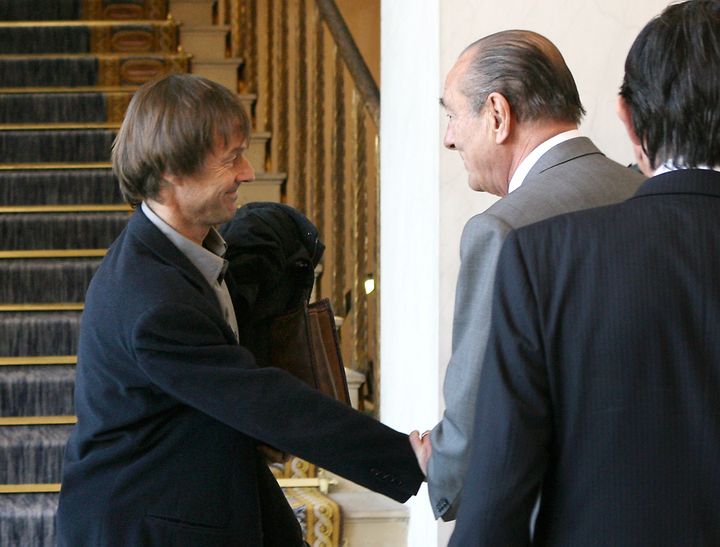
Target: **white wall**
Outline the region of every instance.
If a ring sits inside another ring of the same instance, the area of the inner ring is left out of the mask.
[[[381,11],[381,69],[382,91],[381,164],[381,418],[390,425],[403,430],[430,428],[442,414],[441,386],[450,352],[451,325],[455,283],[459,265],[458,246],[462,226],[470,216],[485,209],[495,198],[468,190],[463,166],[457,154],[440,146],[446,123],[438,103],[446,73],[464,47],[484,35],[510,28],[531,29],[547,36],[559,47],[576,79],[582,101],[588,113],[580,129],[610,157],[625,164],[632,161],[631,149],[614,111],[617,92],[621,82],[625,55],[642,26],[669,3],[665,0],[509,0],[383,0]],[[432,521],[427,494],[423,491],[411,504],[410,547],[445,545],[451,527],[439,526]]]
[[[382,1],[381,18],[381,57],[393,59],[393,63],[381,64],[382,97],[381,124],[381,227],[393,227],[388,230],[382,228],[380,245],[381,289],[381,420],[403,432],[431,426],[436,420],[439,406],[438,343],[440,332],[438,307],[439,221],[438,150],[437,141],[438,13],[438,0]],[[426,493],[422,493],[408,503],[413,508],[409,545],[424,545],[425,538],[433,537],[436,528]]]

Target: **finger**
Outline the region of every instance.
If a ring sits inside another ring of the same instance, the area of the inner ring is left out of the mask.
[[[415,452],[417,453],[422,450],[422,441],[418,430],[413,430],[409,435],[410,444]]]

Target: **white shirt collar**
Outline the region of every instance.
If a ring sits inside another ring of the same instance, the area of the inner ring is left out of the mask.
[[[558,134],[543,142],[530,152],[521,162],[513,174],[508,187],[508,193],[512,192],[521,186],[527,175],[540,158],[549,150],[555,146],[563,142],[573,138],[579,137],[581,133],[576,129],[572,129]]]
[[[671,159],[672,160],[668,160],[662,164],[653,172],[653,176],[676,170],[689,169],[690,167],[683,165],[681,161],[675,162]],[[720,171],[720,166],[715,166],[713,167],[703,164],[696,166],[692,169],[700,169],[709,170]]]

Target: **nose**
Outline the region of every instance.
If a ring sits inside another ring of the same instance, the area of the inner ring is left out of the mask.
[[[450,150],[456,150],[454,139],[454,135],[452,133],[450,124],[448,124],[443,141],[443,145]]]
[[[255,180],[255,173],[253,168],[250,162],[247,158],[243,156],[242,161],[236,173],[235,181],[246,182]]]

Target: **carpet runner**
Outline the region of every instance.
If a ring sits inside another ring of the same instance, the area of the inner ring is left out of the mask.
[[[178,26],[168,15],[166,0],[0,0],[0,250],[0,546],[54,546],[58,495],[53,491],[61,480],[62,453],[74,419],[73,390],[79,326],[85,291],[106,249],[124,227],[130,215],[109,167],[110,147],[133,92],[145,81],[167,71],[189,71],[190,56],[178,50]],[[339,546],[340,516],[338,506],[314,488],[289,488],[284,491],[311,545]],[[272,470],[277,477],[307,478],[317,476],[314,465],[295,459]],[[267,136],[255,135],[256,148],[264,152]],[[259,172],[265,161],[253,159]]]

